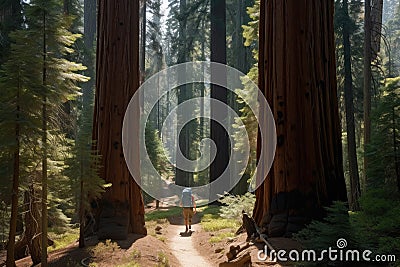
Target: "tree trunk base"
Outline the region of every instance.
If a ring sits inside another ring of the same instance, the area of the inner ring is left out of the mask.
[[[28,243],[27,239],[24,234],[23,235],[22,239],[18,240],[15,244],[15,260],[18,260],[26,257],[29,256],[29,250]],[[52,246],[54,243],[54,241],[52,239],[48,238],[48,246]]]
[[[279,193],[272,198],[269,214],[265,215],[262,222],[263,233],[267,234],[268,237],[291,237],[293,234],[298,232],[302,229],[310,222],[311,218],[322,218],[324,213],[322,209],[316,206],[317,201],[315,199],[312,195],[305,195],[297,191]]]
[[[99,240],[111,239],[114,240],[124,240],[128,237],[129,223],[129,216],[125,216],[129,213],[129,205],[122,203],[113,203],[109,201],[103,201],[102,205],[102,209],[100,215],[97,235]]]

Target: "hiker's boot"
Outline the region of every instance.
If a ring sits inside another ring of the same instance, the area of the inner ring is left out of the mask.
[[[191,225],[189,225],[189,230],[191,230]]]
[[[188,226],[186,224],[186,228],[185,232],[188,232]],[[190,228],[190,227],[189,226],[189,228]]]

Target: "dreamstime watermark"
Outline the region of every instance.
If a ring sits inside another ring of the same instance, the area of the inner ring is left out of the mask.
[[[294,250],[287,251],[285,250],[269,250],[265,244],[264,250],[259,250],[257,256],[260,261],[277,262],[285,262],[289,261],[294,262],[319,262],[330,261],[334,262],[336,261],[347,262],[351,261],[358,262],[362,261],[367,262],[396,262],[396,255],[387,255],[379,254],[373,255],[373,251],[368,250],[346,249],[347,245],[347,240],[343,238],[339,238],[336,243],[336,247],[330,247],[321,251],[311,250],[300,250],[302,251]]]
[[[172,183],[160,174],[150,159],[146,144],[146,126],[150,121],[151,115],[158,103],[168,95],[174,95],[173,90],[184,85],[200,83],[207,85],[213,84],[226,88],[227,92],[232,92],[242,99],[251,110],[257,120],[259,131],[260,156],[257,165],[257,170],[251,180],[251,191],[260,186],[271,168],[275,153],[276,143],[276,129],[272,112],[263,94],[254,82],[244,74],[233,68],[216,62],[190,62],[172,66],[157,73],[145,81],[133,96],[128,106],[124,117],[122,133],[123,149],[125,159],[131,174],[142,189],[152,197],[159,200],[165,200],[181,191],[184,187]],[[249,162],[251,151],[249,136],[247,129],[239,115],[227,104],[208,96],[191,98],[173,107],[162,122],[161,137],[164,153],[172,165],[180,170],[193,173],[200,172],[209,167],[216,157],[216,143],[208,137],[201,140],[198,148],[200,156],[194,160],[186,158],[177,144],[177,138],[186,124],[201,117],[218,122],[228,134],[230,145],[230,154],[229,161],[224,171],[219,178],[208,184],[192,188],[194,193],[211,202],[217,200],[219,194],[223,194],[230,191],[241,178]],[[240,150],[234,149],[237,145],[237,141],[234,135],[241,137]],[[243,87],[246,82],[246,90],[236,90]],[[252,101],[245,101],[251,96]],[[202,109],[208,112],[198,112]],[[171,201],[172,206],[177,203]]]

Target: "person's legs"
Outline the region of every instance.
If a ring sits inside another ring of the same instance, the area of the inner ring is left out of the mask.
[[[189,230],[191,230],[191,226],[193,214],[193,208],[189,208],[188,211],[188,218]]]
[[[189,218],[189,209],[187,208],[183,208],[183,212],[184,220],[186,229],[186,233],[188,230],[188,224],[190,219]]]

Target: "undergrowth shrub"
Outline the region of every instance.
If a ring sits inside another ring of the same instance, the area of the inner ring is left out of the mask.
[[[225,205],[223,205],[220,210],[220,217],[228,219],[235,219],[241,221],[242,219],[242,213],[243,209],[249,216],[252,216],[252,212],[255,204],[256,198],[254,194],[248,192],[243,195],[234,195],[227,193],[218,201]]]
[[[362,254],[364,250],[369,250],[373,253],[367,257],[374,259],[376,255],[396,256],[396,262],[387,262],[387,266],[400,266],[400,200],[396,196],[388,197],[388,192],[382,189],[372,189],[360,198],[360,202],[362,210],[358,212],[348,212],[346,203],[342,202],[336,202],[331,206],[327,208],[327,215],[322,221],[314,220],[304,229],[294,235],[294,238],[300,242],[304,249],[314,249],[317,253],[317,258],[319,257],[322,250],[326,250],[330,247],[337,250],[342,249],[344,254],[350,250],[357,250],[359,253],[359,258],[361,262],[352,261],[346,263],[346,266],[375,266],[363,261]],[[329,261],[326,253],[324,262],[312,262],[302,263],[306,266],[342,266],[344,261]],[[346,244],[344,248],[338,247],[338,242],[344,239]]]
[[[96,261],[108,259],[112,258],[116,253],[121,252],[121,249],[117,243],[113,242],[109,239],[108,238],[105,242],[101,242],[96,245],[93,249],[93,251],[92,249],[93,255],[96,259]]]
[[[354,231],[349,219],[348,208],[345,202],[334,202],[330,207],[326,207],[326,216],[322,221],[314,220],[305,228],[296,234],[294,235],[294,239],[299,241],[305,250],[314,250],[316,253],[316,258],[319,258],[323,250],[327,250],[331,247],[333,249],[337,249],[341,248],[346,249],[357,249],[358,245],[354,237]],[[344,262],[335,262],[329,261],[329,257],[326,253],[323,261],[313,262],[308,261],[303,263],[304,266],[321,266],[325,265],[330,266],[341,266]],[[339,242],[345,242],[340,244],[339,248]]]
[[[351,216],[353,225],[356,229],[356,236],[363,248],[372,250],[377,254],[396,255],[398,266],[400,266],[400,200],[397,194],[394,193],[390,194],[385,189],[372,189],[360,198],[360,203],[363,210]]]
[[[168,267],[170,266],[169,261],[166,255],[163,251],[160,251],[157,256],[157,260],[158,262],[157,267]]]

